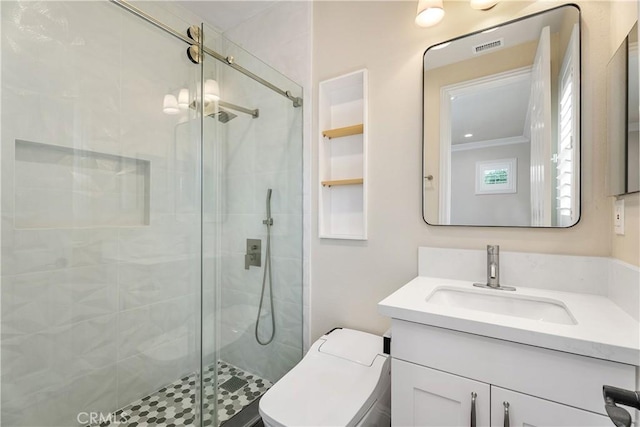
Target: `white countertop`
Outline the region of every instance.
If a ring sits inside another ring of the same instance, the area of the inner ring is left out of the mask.
[[[427,298],[439,288],[460,289],[485,292],[489,294],[502,295],[508,291],[474,288],[472,282],[426,277],[419,276],[377,304],[379,312],[388,317],[525,344],[638,366],[640,366],[640,324],[606,297],[584,294],[520,287],[514,292],[508,292],[515,296],[558,300],[564,304],[576,320],[577,324],[571,325],[554,323],[455,307],[450,307],[427,302]]]

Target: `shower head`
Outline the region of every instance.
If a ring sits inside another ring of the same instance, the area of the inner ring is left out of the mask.
[[[218,120],[222,123],[226,123],[233,119],[237,117],[237,115],[229,111],[222,108],[221,107],[217,113],[214,112],[207,115],[209,117],[218,118]]]
[[[220,108],[218,113],[217,114],[218,120],[222,123],[226,123],[233,119],[237,117],[237,115],[227,110]]]
[[[204,107],[204,114],[210,117],[214,117],[217,115],[220,122],[225,123],[237,117],[237,114],[231,112],[230,110],[232,110],[250,115],[254,119],[259,117],[259,110],[255,109],[251,110],[225,101],[220,100],[216,102],[205,102]],[[197,104],[195,101],[190,104],[190,108],[197,109]]]

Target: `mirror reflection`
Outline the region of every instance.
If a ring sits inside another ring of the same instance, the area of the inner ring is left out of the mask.
[[[608,155],[607,194],[613,196],[640,191],[640,176],[639,165],[640,161],[639,140],[639,116],[638,112],[639,104],[638,43],[637,22],[607,64],[607,123]]]
[[[580,126],[580,53],[579,10],[575,5],[566,5],[431,47],[424,54],[424,110],[423,171],[424,181],[423,214],[426,222],[435,225],[513,226],[538,227],[566,227],[576,224],[580,214],[579,130]]]
[[[626,192],[629,193],[640,191],[640,158],[639,117],[639,79],[638,56],[638,24],[636,23],[630,32],[628,38],[628,84],[627,129],[627,142],[626,146],[627,158],[627,185]]]

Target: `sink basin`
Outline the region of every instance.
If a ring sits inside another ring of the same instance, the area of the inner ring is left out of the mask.
[[[456,288],[438,287],[427,297],[426,302],[430,304],[435,304],[446,307],[459,308],[517,317],[559,324],[573,325],[577,324],[574,317],[562,302],[551,299],[519,296],[511,293],[498,294],[495,292],[506,292],[493,290],[464,290]]]

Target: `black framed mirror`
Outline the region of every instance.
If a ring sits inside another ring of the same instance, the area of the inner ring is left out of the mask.
[[[515,227],[571,227],[580,220],[580,11],[576,5],[569,4],[528,16],[429,47],[424,54],[423,73],[423,217],[429,225],[494,226]]]

